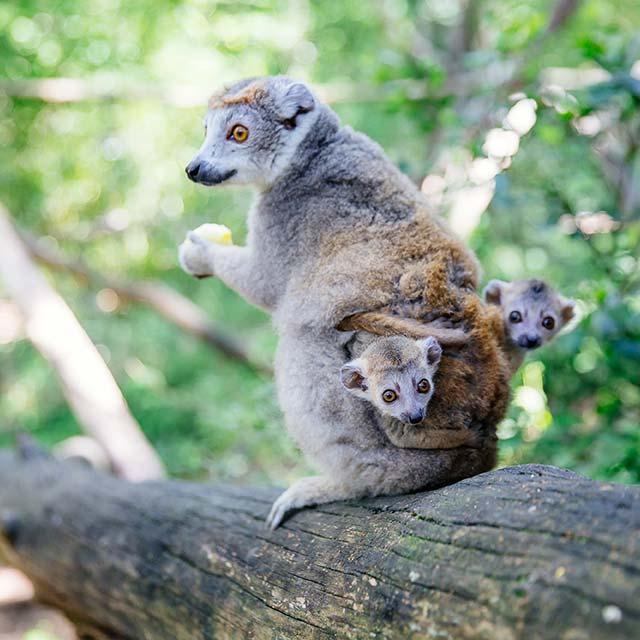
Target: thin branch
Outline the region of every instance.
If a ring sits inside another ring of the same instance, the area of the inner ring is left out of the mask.
[[[81,261],[69,259],[57,250],[38,240],[26,232],[20,232],[31,255],[40,262],[54,269],[70,273],[82,282],[102,288],[112,289],[123,300],[147,305],[170,322],[231,358],[240,361],[258,372],[272,376],[274,371],[266,364],[257,362],[249,354],[238,338],[229,335],[210,321],[202,309],[180,293],[165,284],[151,281],[132,282],[107,278],[89,268]]]
[[[73,313],[62,298],[49,284],[33,263],[5,208],[0,205],[0,273],[7,291],[24,316],[26,334],[37,349],[51,365],[59,377],[64,395],[78,421],[105,449],[116,473],[127,479],[137,481],[164,477],[164,471],[161,461],[143,434],[138,424],[131,414],[123,396],[104,361]]]
[[[546,32],[547,35],[555,32],[562,28],[576,12],[581,4],[582,0],[558,0],[555,6],[547,27]]]
[[[73,78],[56,77],[36,79],[0,80],[0,95],[53,103],[99,102],[121,100],[129,101],[148,100],[165,103],[178,108],[205,107],[212,89],[211,85],[182,85],[132,84],[120,77],[106,83],[99,77]],[[479,91],[489,91],[508,82],[513,77],[513,63],[503,60],[487,65],[485,69],[454,73],[442,87],[427,87],[423,79],[401,79],[388,82],[381,86],[364,83],[338,82],[314,85],[314,90],[323,101],[329,104],[382,102],[402,91],[408,101],[431,99],[437,100],[453,95],[467,96]]]

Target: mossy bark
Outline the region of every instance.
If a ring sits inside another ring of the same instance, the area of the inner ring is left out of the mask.
[[[69,463],[63,464],[46,459],[22,460],[9,454],[0,454],[1,554],[32,578],[40,598],[61,608],[74,619],[122,638],[164,640],[249,638],[432,638],[504,640],[517,639],[587,640],[640,637],[640,488],[594,482],[564,470],[541,466],[520,466],[487,473],[433,492],[331,505],[299,512],[273,533],[262,525],[276,490],[168,482],[130,484]]]

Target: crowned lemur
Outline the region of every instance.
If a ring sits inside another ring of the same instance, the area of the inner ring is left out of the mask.
[[[508,364],[491,330],[491,323],[475,291],[478,271],[475,257],[430,210],[421,192],[387,159],[380,147],[367,137],[341,125],[333,110],[318,101],[306,85],[281,76],[242,81],[211,98],[206,119],[204,143],[186,169],[189,179],[204,185],[253,184],[259,193],[249,214],[247,243],[244,247],[213,244],[191,232],[180,248],[180,263],[186,272],[197,277],[216,276],[249,301],[271,313],[279,336],[275,367],[279,401],[291,435],[321,474],[297,481],[276,500],[267,522],[276,528],[290,509],[367,495],[393,494],[441,486],[492,468],[496,455],[495,425],[504,414],[508,398]],[[357,352],[348,343],[354,333],[336,331],[336,324],[355,313],[382,309],[424,322],[444,318],[449,326],[463,328],[470,339],[455,352],[443,354],[437,374],[436,390],[423,428],[451,426],[478,430],[480,446],[440,450],[398,448],[391,443],[380,424],[380,416],[373,405],[344,389],[336,372]]]

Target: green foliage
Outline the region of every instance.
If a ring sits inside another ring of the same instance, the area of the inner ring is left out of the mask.
[[[531,357],[513,381],[514,401],[508,418],[501,426],[502,462],[539,461],[570,467],[594,477],[636,482],[640,480],[640,271],[639,178],[640,7],[635,0],[585,0],[572,18],[551,33],[546,32],[555,3],[545,0],[487,0],[475,2],[401,0],[366,2],[259,0],[145,0],[129,3],[118,0],[28,0],[0,4],[0,82],[55,77],[85,78],[92,89],[112,89],[116,98],[58,103],[0,93],[0,198],[24,228],[51,238],[68,254],[80,256],[94,269],[112,277],[162,279],[203,306],[216,322],[241,336],[255,358],[271,359],[276,342],[268,319],[217,282],[190,280],[176,266],[176,247],[186,230],[210,220],[231,226],[236,243],[242,241],[250,192],[207,190],[188,183],[182,170],[200,141],[203,107],[192,107],[191,90],[218,86],[243,76],[286,73],[342,90],[336,108],[344,121],[374,137],[416,182],[430,174],[445,184],[444,209],[469,185],[471,159],[482,157],[485,132],[501,125],[516,89],[537,101],[537,122],[495,178],[495,195],[469,237],[488,277],[511,279],[538,274],[580,301],[581,318],[574,330]],[[143,307],[104,304],[103,295],[57,273],[51,277],[104,355],[134,413],[174,474],[283,483],[304,468],[281,424],[272,382],[216,353]],[[28,430],[50,446],[78,431],[49,367],[26,341],[13,336],[0,345],[0,445],[7,445],[17,430]],[[562,88],[547,74],[557,68],[568,69],[571,87]]]

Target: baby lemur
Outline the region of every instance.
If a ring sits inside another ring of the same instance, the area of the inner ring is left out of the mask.
[[[442,354],[442,349],[436,339],[432,337],[416,340],[400,335],[377,338],[366,347],[359,357],[342,366],[340,373],[341,383],[355,396],[371,402],[382,415],[380,424],[391,441],[395,446],[431,449],[444,449],[476,444],[478,434],[474,429],[421,428],[417,427],[425,418],[429,402],[434,392],[434,379]]]
[[[474,256],[431,211],[423,193],[387,159],[380,147],[367,137],[341,125],[333,110],[318,101],[306,84],[281,77],[244,80],[213,96],[209,104],[203,145],[186,169],[189,179],[204,185],[253,184],[259,193],[249,214],[247,246],[216,245],[192,233],[180,248],[180,263],[186,272],[196,277],[215,275],[253,304],[271,312],[279,337],[275,366],[279,400],[290,434],[322,474],[296,482],[276,500],[267,520],[275,528],[292,508],[361,496],[399,493],[444,485],[492,468],[496,458],[495,425],[504,414],[508,397],[508,364],[491,329],[491,321],[476,293],[478,265]],[[337,372],[344,363],[347,334],[334,328],[341,320],[356,313],[383,309],[422,322],[442,318],[468,334],[468,341],[454,354],[443,354],[439,369],[438,393],[431,400],[424,426],[474,428],[480,436],[480,446],[438,450],[398,448],[391,443],[371,405],[343,392]]]
[[[500,336],[502,346],[508,356],[511,367],[511,372],[515,373],[522,363],[528,351],[533,350],[549,342],[574,316],[575,302],[563,297],[542,280],[536,279],[529,279],[511,282],[493,280],[489,282],[484,291],[484,298],[487,303],[498,306],[500,312],[496,328]]]
[[[442,349],[435,338],[415,340],[401,336],[374,339],[359,357],[342,366],[340,376],[343,386],[356,396],[371,402],[380,412],[403,422],[418,424],[424,419],[427,406],[433,394],[433,378],[441,359]]]

